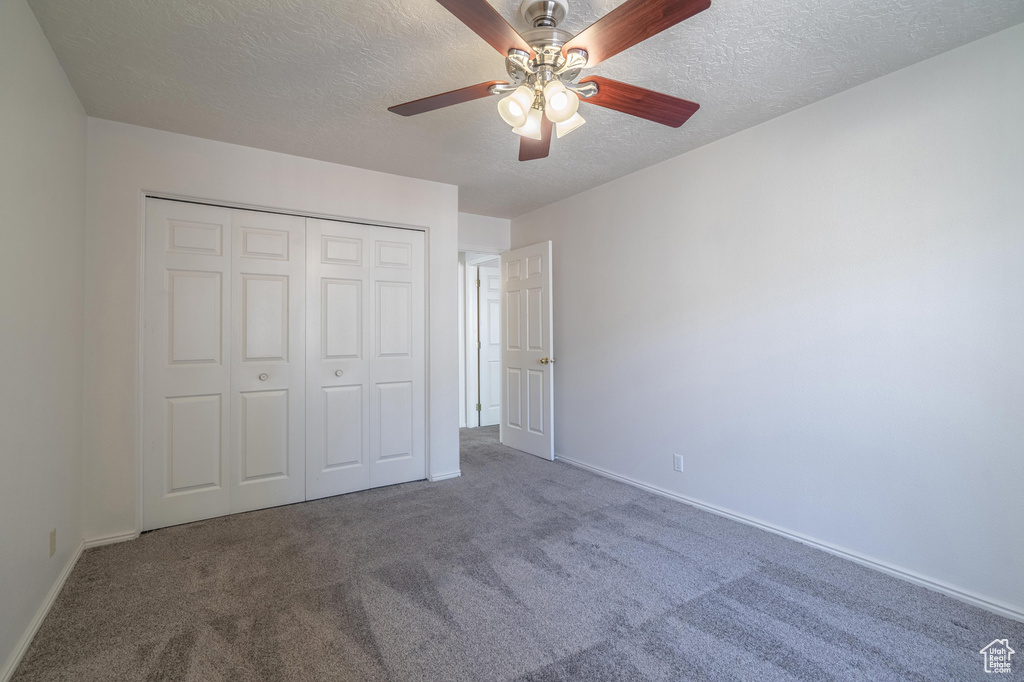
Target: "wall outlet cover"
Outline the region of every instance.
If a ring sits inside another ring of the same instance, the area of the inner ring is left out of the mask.
[[[684,470],[683,456],[679,454],[674,454],[674,470],[678,472],[683,472]]]

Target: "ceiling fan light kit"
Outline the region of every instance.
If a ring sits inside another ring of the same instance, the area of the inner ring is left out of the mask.
[[[543,87],[543,95],[545,103],[545,113],[550,120],[555,123],[561,123],[575,115],[579,105],[579,97],[565,86],[560,80],[551,80]]]
[[[491,95],[501,95],[497,108],[500,116],[520,138],[520,161],[548,157],[552,128],[560,139],[586,123],[578,111],[580,100],[673,127],[679,127],[699,108],[698,104],[609,79],[591,76],[577,82],[582,69],[596,64],[708,8],[711,0],[627,0],[576,36],[557,27],[569,11],[565,0],[524,0],[520,8],[521,17],[532,28],[521,35],[485,0],[436,0],[504,56],[510,82],[493,81],[390,107],[389,111],[408,116]]]
[[[559,122],[555,124],[557,138],[561,138],[575,130],[584,124],[586,121],[579,113],[575,113],[572,117],[564,121]]]
[[[505,122],[514,128],[524,125],[535,98],[532,90],[523,85],[515,89],[512,93],[499,101],[498,106],[499,114]]]
[[[513,128],[513,132],[521,136],[535,140],[542,141],[542,118],[541,111],[536,108],[531,108],[527,114],[525,123],[521,126]]]

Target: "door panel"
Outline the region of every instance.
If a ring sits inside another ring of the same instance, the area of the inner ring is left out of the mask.
[[[378,399],[378,414],[377,433],[380,445],[379,446],[378,460],[393,460],[399,458],[411,458],[413,454],[413,382],[377,383]]]
[[[378,348],[378,357],[409,357],[412,343],[411,296],[411,287],[410,283],[392,282],[377,282],[376,317],[378,324],[377,334]]]
[[[365,351],[374,347],[371,288],[366,286],[370,266],[365,252],[369,247],[369,227],[327,220],[307,219],[307,271],[309,275],[307,294],[307,415],[306,498],[314,499],[368,488],[370,483],[369,420],[370,360]]]
[[[523,402],[522,391],[522,370],[518,368],[507,368],[507,388],[505,406],[504,411],[507,415],[504,423],[513,428],[519,429],[522,427],[521,412]]]
[[[243,361],[287,361],[289,304],[288,287],[288,277],[279,277],[263,275],[243,275],[241,276],[242,294],[243,338]]]
[[[221,208],[146,199],[143,353],[143,529],[147,530],[227,514],[229,509],[230,389],[230,260],[226,254],[225,240],[231,229],[231,211]]]
[[[362,280],[323,278],[322,283],[322,301],[321,312],[323,323],[322,330],[324,357],[328,359],[357,359],[361,357],[363,329],[362,310]]]
[[[168,438],[167,451],[168,472],[166,493],[171,494],[219,487],[221,483],[221,453],[222,408],[220,395],[171,397],[167,401],[168,414],[167,419]]]
[[[242,440],[242,470],[241,483],[246,483],[269,477],[287,476],[289,472],[288,459],[288,390],[247,392],[241,394],[242,418]]]
[[[479,358],[479,369],[480,385],[479,400],[481,404],[480,425],[485,426],[499,424],[501,416],[501,285],[500,268],[495,260],[495,265],[479,266],[478,273],[480,282],[479,295],[479,337],[480,341]]]
[[[505,384],[505,402],[501,407],[500,438],[502,443],[549,460],[554,458],[553,435],[553,354],[551,264],[551,241],[507,252],[501,258],[503,298],[501,359]]]
[[[364,432],[364,418],[365,410],[362,385],[349,385],[324,388],[322,397],[324,409],[323,419],[324,429],[324,453],[323,470],[330,470],[345,467],[366,465],[364,444],[366,436]]]
[[[372,241],[373,265],[368,274],[371,289],[375,294],[372,328],[377,328],[377,343],[370,361],[370,378],[376,398],[370,402],[370,487],[376,487],[426,478],[425,289],[425,234],[419,231],[369,227],[367,240]]]
[[[232,314],[232,428],[230,512],[234,513],[302,501],[305,497],[305,427],[304,423],[305,381],[305,257],[305,224],[303,218],[260,212],[232,210],[233,309]]]

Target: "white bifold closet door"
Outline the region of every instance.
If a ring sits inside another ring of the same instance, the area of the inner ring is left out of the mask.
[[[424,236],[422,232],[374,227],[147,198],[144,253],[143,332],[143,529],[150,529],[425,477],[425,359]]]
[[[243,211],[187,203],[148,199],[146,206],[144,365],[143,369],[144,529],[149,529],[226,514],[304,500],[304,324],[305,272],[304,219],[296,217]]]
[[[424,233],[417,231],[386,228],[335,221],[308,219],[307,368],[307,416],[306,499],[310,499],[425,478],[425,347]]]

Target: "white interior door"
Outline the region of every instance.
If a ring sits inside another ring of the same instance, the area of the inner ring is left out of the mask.
[[[554,460],[553,431],[553,354],[551,254],[552,243],[548,241],[503,253],[501,257],[502,296],[501,301],[501,364],[502,390],[500,439],[503,444],[550,460]]]
[[[501,279],[499,266],[496,261],[493,265],[482,265],[478,267],[479,291],[479,379],[480,426],[487,426],[499,424],[501,420],[501,304]]]
[[[307,341],[306,498],[310,499],[425,478],[425,268],[424,233],[417,231],[384,228],[334,221],[307,219]]]
[[[223,208],[146,199],[143,359],[143,444],[144,530],[228,514],[230,498],[231,333],[231,211]]]
[[[230,512],[234,513],[301,501],[305,498],[305,433],[304,412],[305,390],[305,220],[300,217],[260,212],[233,210],[232,219],[231,477]]]
[[[479,339],[478,302],[479,294],[477,266],[471,264],[466,266],[465,329],[466,360],[465,365],[466,418],[468,428],[480,427],[480,411],[476,408],[480,404],[479,389],[479,359],[477,346]]]

